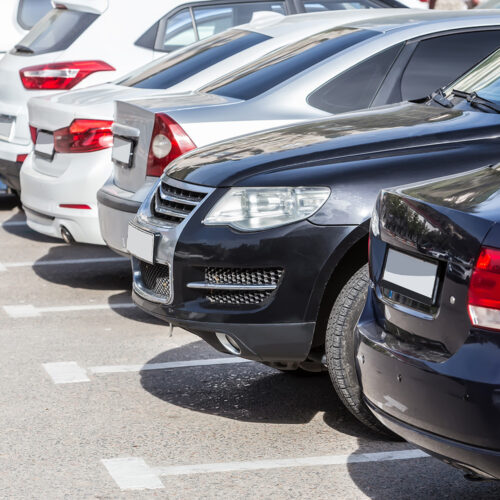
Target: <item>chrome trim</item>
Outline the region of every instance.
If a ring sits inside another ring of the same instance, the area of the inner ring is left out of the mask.
[[[140,134],[140,130],[137,128],[128,126],[114,122],[111,127],[112,129],[113,135],[117,135],[125,137],[135,138],[139,138]]]
[[[202,200],[195,201],[184,197],[172,195],[173,194],[164,194],[163,189],[161,185],[158,191],[159,196],[162,200],[174,202],[192,206],[197,206],[200,202]]]
[[[133,289],[137,294],[143,298],[152,302],[168,305],[172,300],[172,288],[170,291],[170,296],[169,298],[153,293],[148,289],[144,285],[141,276],[141,272],[133,266]],[[169,274],[170,286],[172,286],[171,269],[169,265]]]
[[[193,282],[187,284],[187,287],[193,289],[206,289],[213,290],[236,291],[271,291],[276,290],[278,284],[264,285],[255,285],[233,284],[221,284],[202,282]]]
[[[155,211],[165,215],[176,217],[183,219],[184,219],[192,212],[183,212],[183,211],[170,208],[166,208],[162,207],[159,205],[157,197],[155,197]]]

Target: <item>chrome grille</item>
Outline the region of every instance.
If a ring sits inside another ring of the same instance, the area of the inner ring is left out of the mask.
[[[168,177],[164,177],[161,181],[154,196],[151,209],[154,216],[160,219],[166,220],[171,223],[176,225],[182,222],[198,205],[206,197],[206,192],[201,192],[190,189],[178,188]]]
[[[206,297],[208,301],[214,304],[235,305],[252,305],[259,304],[263,302],[274,293],[278,286],[283,274],[283,269],[277,268],[260,268],[256,269],[238,268],[211,268],[205,268],[205,282],[188,283],[188,288],[206,290],[207,292]]]
[[[169,266],[160,264],[151,264],[141,261],[140,262],[141,281],[146,289],[155,295],[165,298],[165,300],[169,301],[171,296],[170,275]]]

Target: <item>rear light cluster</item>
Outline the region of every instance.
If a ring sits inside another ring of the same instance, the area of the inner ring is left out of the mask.
[[[91,152],[106,149],[113,145],[113,138],[111,128],[113,122],[107,120],[75,119],[69,127],[59,129],[54,132],[54,151],[60,153],[78,153]],[[30,130],[33,142],[36,144],[37,134],[37,129],[30,125]]]
[[[471,321],[474,326],[490,329],[500,330],[500,249],[483,247],[477,260],[475,268],[472,275],[469,287],[468,304],[468,310]]]
[[[195,144],[191,140],[182,127],[171,118],[164,114],[156,114],[154,127],[148,156],[147,171],[148,176],[160,177],[167,166],[175,159],[183,154],[196,148]]]
[[[27,67],[20,70],[20,76],[24,87],[29,90],[70,90],[88,76],[96,72],[105,71],[113,71],[116,69],[102,61],[77,61],[75,62],[63,62],[39,65]]]

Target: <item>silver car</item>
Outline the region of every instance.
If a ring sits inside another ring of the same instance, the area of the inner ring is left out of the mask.
[[[223,77],[196,92],[117,103],[113,128],[115,143],[113,150],[114,178],[99,191],[101,233],[108,245],[121,252],[126,252],[127,226],[154,181],[176,157],[192,149],[226,139],[266,129],[328,116],[335,114],[397,102],[422,98],[456,78],[500,46],[500,14],[494,11],[470,12],[419,12],[406,10],[393,15],[362,20],[327,29],[275,51],[242,68]]]

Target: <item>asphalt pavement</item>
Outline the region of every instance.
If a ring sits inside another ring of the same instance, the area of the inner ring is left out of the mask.
[[[368,498],[381,499],[500,499],[499,482],[468,482],[461,473],[430,457],[405,442],[382,439],[359,424],[337,400],[327,376],[301,377],[223,355],[187,332],[175,328],[171,338],[167,326],[137,309],[130,300],[130,263],[104,248],[84,245],[69,246],[31,231],[11,198],[0,198],[0,445],[0,498],[26,499],[151,498],[188,499],[278,499],[299,498],[332,499]]]

